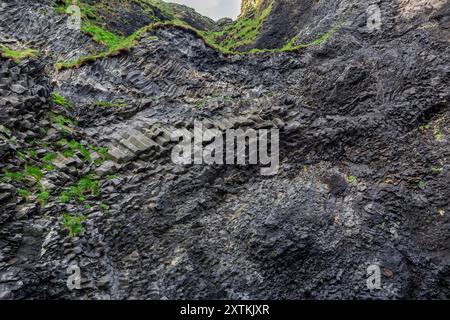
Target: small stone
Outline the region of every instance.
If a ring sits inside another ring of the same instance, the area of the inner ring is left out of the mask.
[[[394,276],[394,272],[391,270],[387,268],[383,268],[382,270],[384,275],[389,278],[392,278]]]
[[[24,87],[18,84],[14,84],[12,85],[11,85],[10,89],[15,93],[20,94],[24,93],[27,89]]]

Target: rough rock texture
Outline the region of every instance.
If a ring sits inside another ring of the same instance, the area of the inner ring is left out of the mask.
[[[450,151],[449,100],[450,96],[449,1],[411,16],[402,15],[402,1],[377,1],[382,13],[381,30],[367,31],[367,1],[317,1],[307,10],[307,1],[290,1],[302,18],[295,20],[286,1],[275,1],[275,12],[264,25],[295,21],[298,34],[313,37],[341,19],[342,25],[329,40],[298,53],[268,53],[225,57],[204,45],[203,41],[181,30],[157,30],[149,32],[131,52],[90,63],[80,68],[57,72],[51,65],[63,56],[78,55],[97,45],[84,35],[64,28],[64,17],[53,13],[45,1],[13,1],[0,2],[0,36],[12,43],[26,43],[42,53],[40,59],[15,66],[11,61],[1,60],[0,83],[2,108],[0,156],[2,168],[14,169],[25,165],[12,150],[33,144],[27,137],[50,142],[41,148],[53,149],[52,143],[67,134],[78,141],[107,146],[111,159],[100,164],[83,162],[77,154],[44,173],[53,186],[48,204],[43,206],[17,197],[18,182],[0,183],[0,297],[8,299],[38,298],[149,299],[280,299],[319,298],[448,299],[450,281],[449,222],[450,210]],[[175,165],[170,158],[172,144],[167,137],[174,128],[191,129],[195,119],[212,128],[280,128],[280,161],[278,175],[262,177],[258,166]],[[60,204],[57,196],[79,177],[91,171],[99,178],[101,194],[88,196],[89,208],[79,203]],[[71,238],[61,224],[63,212],[85,214],[83,233]],[[382,266],[382,290],[370,291],[366,285],[366,268],[373,263]],[[60,133],[46,118],[47,112],[54,109],[78,122]],[[68,265],[78,264],[83,280],[81,289],[70,291],[66,286]],[[71,109],[49,105],[49,91],[58,91],[73,103]],[[259,40],[272,47],[279,34],[263,31]],[[118,101],[125,105],[118,108],[98,108],[95,101]],[[101,211],[100,202],[109,204],[109,211]]]
[[[214,21],[207,17],[201,15],[191,8],[179,4],[171,3],[166,3],[160,0],[126,0],[128,1],[116,0],[101,1],[93,0],[78,0],[81,4],[85,3],[94,8],[92,14],[109,30],[127,36],[131,34],[140,28],[155,22],[162,22],[171,20],[177,18],[200,30],[206,30],[214,27]],[[64,4],[65,0],[54,1],[60,4]]]
[[[241,3],[241,8],[240,17],[250,17],[258,14],[269,6],[272,1],[270,0],[242,0]]]

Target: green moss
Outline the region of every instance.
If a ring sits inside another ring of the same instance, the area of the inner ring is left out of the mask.
[[[89,161],[91,160],[91,156],[89,152],[82,144],[77,141],[72,139],[73,140],[60,139],[62,140],[57,141],[56,144],[59,148],[63,148],[63,155],[68,158],[70,158],[74,156],[77,151],[81,153],[83,162],[84,161]]]
[[[75,200],[79,203],[85,201],[88,195],[97,196],[100,194],[99,189],[99,181],[94,179],[90,174],[80,179],[77,184],[74,185],[63,191],[58,200],[63,203],[67,203],[71,201],[71,200]]]
[[[67,146],[68,142],[66,139],[60,139],[62,140],[58,140],[55,144],[57,147],[62,148]]]
[[[34,178],[36,182],[39,182],[42,178],[44,175],[44,174],[40,168],[35,166],[30,166],[26,165],[25,167],[25,171],[26,175],[30,176]]]
[[[74,153],[75,151],[76,150],[80,152],[82,156],[82,160],[86,161],[90,161],[91,160],[91,156],[88,150],[82,145],[77,141],[73,140],[69,140],[67,144],[71,151],[72,150]]]
[[[106,30],[101,27],[96,25],[89,21],[84,21],[81,26],[81,30],[88,35],[95,41],[106,46],[110,50],[117,48],[124,39],[122,37],[118,36],[113,33]]]
[[[297,45],[294,44],[297,43],[298,39],[297,37],[294,37],[281,48],[280,51],[285,52],[296,52],[307,47],[320,45],[327,41],[329,39],[336,33],[339,28],[340,27],[334,27],[328,31],[317,38],[317,39],[312,41],[308,43],[301,43]]]
[[[237,41],[228,40],[224,42],[218,42],[217,39],[227,31],[223,31],[218,33],[201,31],[197,30],[178,20],[167,22],[161,22],[152,24],[141,29],[128,37],[124,38],[121,42],[106,51],[91,55],[81,57],[75,60],[65,61],[60,61],[55,64],[55,69],[60,70],[79,68],[88,63],[114,56],[124,52],[128,51],[136,45],[144,33],[153,30],[167,28],[181,29],[193,33],[205,43],[209,47],[226,55],[239,55],[254,54],[268,52],[297,52],[304,48],[311,46],[322,44],[332,36],[339,28],[334,28],[310,43],[304,44],[294,45],[297,39],[293,39],[284,46],[276,49],[254,49],[244,52],[235,51],[236,48],[252,42],[256,37],[254,32],[256,24],[252,28],[248,26],[242,29],[246,32],[246,36]]]
[[[22,160],[26,160],[27,158],[26,154],[22,153],[24,152],[19,151],[15,152],[17,153],[18,158]]]
[[[2,181],[8,183],[13,181],[18,182],[22,181],[24,177],[24,174],[21,172],[11,172],[7,170],[4,170],[3,173]]]
[[[27,189],[23,188],[19,188],[17,191],[18,195],[24,199],[26,201],[28,201],[28,199],[31,194],[31,192]]]
[[[64,107],[69,107],[72,105],[70,101],[69,101],[64,97],[60,94],[56,92],[53,92],[52,95],[52,101],[57,105]]]
[[[172,28],[185,30],[194,34],[199,38],[208,46],[226,55],[235,54],[254,54],[266,52],[297,52],[310,46],[319,45],[328,40],[338,29],[341,23],[339,23],[329,31],[322,35],[314,41],[308,43],[296,45],[298,39],[294,38],[287,42],[283,47],[274,49],[252,49],[248,51],[237,51],[242,47],[254,43],[258,36],[262,25],[272,11],[273,1],[263,11],[255,10],[254,15],[246,15],[241,17],[234,23],[225,27],[223,31],[201,31],[196,29],[179,19],[169,6],[163,2],[155,0],[141,0],[140,5],[146,8],[147,13],[155,22],[138,30],[132,34],[126,37],[115,34],[105,29],[100,17],[96,15],[97,9],[108,10],[102,2],[89,4],[80,3],[82,15],[82,31],[89,35],[95,41],[105,46],[105,50],[89,55],[80,57],[76,59],[67,61],[58,61],[55,65],[55,69],[60,70],[78,68],[88,63],[114,56],[132,49],[143,35],[152,30]],[[165,16],[166,20],[162,22],[151,8],[157,7]],[[105,107],[110,107],[109,103],[99,102],[96,106]]]
[[[261,27],[263,23],[272,11],[273,1],[272,1],[269,6],[260,13],[254,17],[245,16],[240,18],[233,24],[225,28],[225,30],[218,32],[205,32],[203,33],[209,42],[211,42],[222,48],[222,50],[226,52],[235,51],[240,47],[254,43],[259,33]]]
[[[31,149],[29,149],[28,152],[29,157],[33,158],[37,158],[38,156],[37,157],[37,152],[35,150]]]
[[[53,160],[57,157],[56,153],[50,152],[46,154],[45,154],[43,158],[42,157],[42,161],[50,163],[54,161]]]
[[[108,207],[110,206],[104,203],[101,203],[100,205],[100,209],[106,213],[108,212],[110,207]]]
[[[38,194],[37,196],[37,200],[38,202],[42,207],[46,205],[48,202],[50,195],[50,193],[46,190],[42,189]]]
[[[13,50],[2,44],[0,44],[0,55],[5,58],[10,59],[11,59],[15,62],[18,63],[22,60],[28,58],[37,58],[38,54],[37,50],[29,49],[17,50]]]
[[[431,126],[430,124],[423,124],[425,125],[421,125],[419,128],[419,130],[421,133],[425,133],[429,128],[430,130]]]
[[[96,20],[98,18],[96,10],[96,8],[88,4],[84,3],[82,3],[84,2],[80,0],[76,2],[79,7],[81,12],[82,16],[87,18]],[[72,5],[72,0],[63,0],[64,4],[60,4],[54,3],[53,6],[53,10],[58,13],[61,14],[66,14],[67,12],[67,7],[71,5]]]
[[[443,167],[439,167],[433,166],[432,168],[432,172],[436,174],[438,174],[442,173],[444,169]]]
[[[76,122],[62,115],[58,115],[51,113],[49,115],[50,119],[58,130],[64,133],[69,133],[70,131],[70,127],[76,125]]]
[[[69,237],[73,237],[81,233],[83,230],[82,222],[86,220],[86,218],[84,215],[72,216],[66,213],[63,214],[63,219],[62,223],[65,228],[69,231]]]
[[[95,147],[91,146],[90,149],[96,152],[99,156],[99,157],[95,162],[96,165],[99,166],[104,162],[111,159],[108,153],[109,152],[108,148],[104,147]]]
[[[439,128],[435,128],[433,132],[435,139],[435,140],[439,142],[442,141],[443,137],[443,133],[442,132]]]
[[[58,70],[61,70],[81,67],[87,63],[113,56],[129,50],[136,45],[137,39],[142,36],[144,28],[139,30],[128,37],[122,37],[114,34],[91,22],[82,23],[82,31],[91,36],[93,40],[105,45],[107,49],[105,51],[90,55],[81,57],[74,60],[56,62],[54,67]]]
[[[423,190],[426,188],[426,184],[425,181],[422,180],[418,182],[418,187]]]
[[[115,56],[123,52],[130,50],[135,44],[134,42],[131,42],[132,38],[128,38],[109,49],[107,51],[87,56],[83,56],[77,59],[68,61],[59,61],[54,65],[57,70],[62,70],[75,68],[79,68],[84,65],[90,62],[94,62],[94,61],[103,59],[109,57]]]
[[[355,183],[357,181],[357,177],[352,175],[347,177],[347,182],[351,184]]]
[[[108,148],[104,147],[100,147],[96,149],[96,150],[103,159],[106,160],[109,158],[108,153],[109,152]]]

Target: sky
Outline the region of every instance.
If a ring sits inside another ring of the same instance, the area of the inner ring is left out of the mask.
[[[235,19],[239,15],[240,11],[241,0],[166,0],[166,2],[172,2],[186,5],[193,8],[198,12],[215,20],[225,17],[229,17]]]

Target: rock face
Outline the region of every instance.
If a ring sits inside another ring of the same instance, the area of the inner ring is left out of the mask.
[[[140,28],[155,22],[163,22],[172,20],[176,18],[200,30],[207,30],[213,28],[215,24],[213,20],[199,14],[193,9],[183,5],[173,3],[169,3],[159,0],[129,0],[125,1],[117,0],[102,0],[98,1],[86,0],[77,0],[80,5],[86,4],[94,9],[89,11],[89,14],[99,20],[109,30],[125,36],[128,36]],[[53,1],[59,4],[65,4],[65,0]]]
[[[82,56],[100,46],[83,33],[66,30],[65,17],[53,12],[49,1],[15,1],[0,2],[0,36],[13,45],[27,44],[42,53],[37,61],[0,60],[0,104],[4,111],[0,116],[0,154],[2,174],[0,189],[0,299],[52,298],[93,299],[312,299],[372,298],[393,299],[449,299],[450,276],[449,228],[450,204],[450,121],[449,104],[450,94],[449,1],[436,2],[410,13],[410,1],[377,1],[382,23],[373,25],[367,1],[274,1],[273,11],[260,31],[258,43],[265,47],[276,46],[282,34],[314,39],[338,24],[333,35],[297,53],[264,53],[226,57],[205,45],[195,34],[177,29],[149,30],[131,51],[96,60],[77,69],[58,71],[52,65],[63,57]],[[262,177],[258,165],[178,165],[172,162],[170,134],[174,129],[192,129],[195,122],[220,130],[274,128],[280,129],[280,167],[277,175]],[[381,267],[381,290],[368,290],[367,269],[371,264]],[[80,289],[70,290],[68,266],[78,265],[81,277]],[[70,237],[64,213],[80,218],[82,231]],[[56,104],[50,95],[53,90],[68,99],[65,107]],[[43,187],[50,192],[47,201],[41,201]],[[102,159],[101,146],[108,148],[109,157]],[[56,155],[51,161],[44,160],[49,152]],[[291,27],[276,32],[283,23]],[[26,172],[19,180],[13,173]],[[42,174],[29,168],[38,166]],[[30,189],[28,198],[23,189]]]
[[[271,0],[242,0],[241,4],[241,8],[240,17],[249,17],[260,14],[263,10],[267,8],[273,1]]]
[[[202,30],[207,30],[212,29],[215,25],[214,21],[207,17],[203,16],[199,14],[193,9],[189,7],[182,5],[174,3],[169,3],[168,5],[174,12],[176,17],[185,22],[189,25],[197,29]]]

